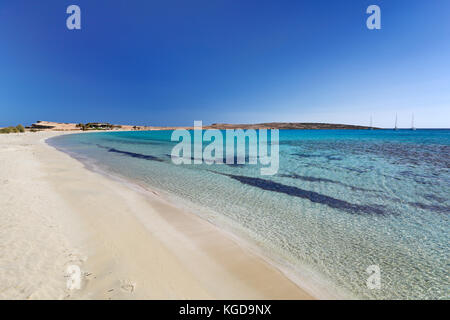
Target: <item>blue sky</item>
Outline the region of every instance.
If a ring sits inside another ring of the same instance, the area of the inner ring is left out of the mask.
[[[126,124],[173,125],[192,125],[193,121],[243,123],[281,121],[368,124],[371,114],[375,126],[392,127],[397,112],[400,126],[409,127],[414,112],[417,127],[450,127],[450,1],[355,0],[335,1],[314,0],[302,1],[229,0],[181,1],[46,0],[42,1],[0,0],[0,126],[44,120],[67,122],[101,121]],[[80,5],[82,13],[82,30],[69,31],[66,27],[66,8],[72,4]],[[382,30],[366,29],[366,9],[371,3],[381,6]]]

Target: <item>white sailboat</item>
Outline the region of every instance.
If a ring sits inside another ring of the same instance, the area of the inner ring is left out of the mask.
[[[372,115],[370,117],[370,128],[369,126],[370,130],[373,130],[373,126]]]
[[[411,130],[413,130],[413,131],[417,129],[415,128],[414,123],[414,112],[412,115]]]
[[[397,124],[397,120],[398,118],[396,113],[395,121],[395,125],[394,130],[397,131],[398,129]]]

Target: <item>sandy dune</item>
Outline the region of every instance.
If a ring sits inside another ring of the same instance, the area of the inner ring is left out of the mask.
[[[44,139],[62,133],[48,132],[0,135],[0,213],[2,222],[0,228],[0,299],[76,299],[80,298],[99,299],[264,299],[268,298],[307,299],[313,298],[274,267],[236,242],[216,227],[192,214],[174,207],[158,197],[138,192],[120,183],[88,170],[79,162],[45,144]],[[82,274],[81,289],[67,290],[67,267],[72,265],[80,267]]]

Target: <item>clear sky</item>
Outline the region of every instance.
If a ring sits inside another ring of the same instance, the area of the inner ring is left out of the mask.
[[[255,0],[166,0],[162,1],[140,0],[127,1],[101,0],[0,0],[0,126],[22,123],[27,125],[37,120],[68,122],[87,122],[100,121],[125,124],[172,125],[192,125],[194,120],[202,120],[206,124],[215,122],[248,123],[280,121],[345,123],[367,125],[372,114],[374,126],[393,127],[396,112],[400,126],[409,127],[414,112],[417,127],[450,127],[450,0],[419,1],[405,0],[339,0],[277,1]],[[71,31],[66,28],[66,9],[71,3],[81,7],[82,29]],[[371,3],[381,6],[381,30],[368,30],[366,26],[366,9]]]

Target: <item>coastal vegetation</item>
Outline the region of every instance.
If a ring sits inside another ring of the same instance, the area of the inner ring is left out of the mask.
[[[76,125],[76,127],[83,131],[92,130],[111,130],[117,128],[121,128],[121,126],[117,125],[113,125],[109,123],[90,123],[82,124],[84,123],[80,123]]]
[[[15,127],[11,126],[10,127],[0,128],[0,132],[1,134],[16,133],[21,133],[25,132],[25,128],[20,124]]]

